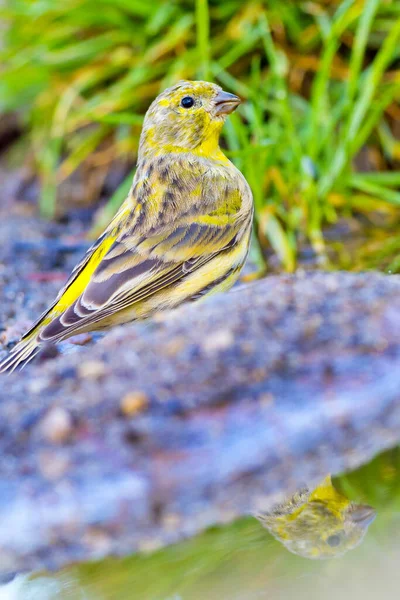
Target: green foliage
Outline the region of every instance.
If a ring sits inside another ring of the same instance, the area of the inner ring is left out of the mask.
[[[247,100],[226,126],[226,144],[231,158],[242,169],[253,190],[256,206],[256,232],[262,248],[271,245],[287,270],[295,269],[299,240],[307,238],[323,258],[325,252],[323,226],[352,209],[370,211],[371,200],[396,206],[400,204],[398,160],[400,155],[400,142],[395,138],[394,122],[399,118],[400,78],[400,0],[346,0],[339,2],[280,0],[242,2],[237,0],[223,2],[200,0],[195,1],[89,0],[9,0],[0,11],[0,20],[5,23],[5,43],[1,52],[0,113],[16,110],[23,116],[42,184],[41,211],[49,217],[55,213],[57,186],[83,164],[100,162],[104,172],[128,153],[135,156],[142,117],[151,99],[164,87],[182,78],[210,78]],[[358,156],[367,149],[369,174]],[[122,196],[118,191],[106,213],[116,207]]]
[[[386,514],[388,519],[393,512],[398,513],[400,506],[400,447],[398,446],[380,454],[368,463],[362,466],[356,470],[340,477],[334,482],[346,496],[357,501],[361,501],[366,502],[379,509]]]

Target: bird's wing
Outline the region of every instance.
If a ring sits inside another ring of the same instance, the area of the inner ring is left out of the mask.
[[[157,231],[150,232],[139,238],[135,231],[121,235],[105,250],[104,245],[108,238],[95,247],[92,255],[86,260],[70,286],[66,288],[40,326],[39,341],[57,341],[106,318],[122,310],[136,306],[167,287],[181,281],[210,261],[217,255],[228,252],[241,232],[242,224],[223,215],[216,217],[187,215],[175,224],[169,224]],[[219,280],[231,266],[229,261],[222,261],[218,272],[212,275]],[[82,292],[72,300],[73,285],[84,285]],[[92,270],[93,260],[98,265]]]
[[[112,244],[116,238],[115,230],[117,225],[128,211],[126,205],[123,205],[119,211],[118,211],[108,227],[90,247],[82,258],[77,264],[72,271],[66,282],[51,305],[43,312],[21,339],[21,341],[27,340],[37,333],[38,329],[44,324],[52,320],[52,314],[57,305],[66,305],[77,297],[83,290],[92,273],[93,273],[98,263]]]

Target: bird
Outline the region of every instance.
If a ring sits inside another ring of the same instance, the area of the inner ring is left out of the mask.
[[[80,333],[107,329],[115,325],[148,318],[159,311],[176,307],[184,302],[229,289],[237,279],[248,254],[254,209],[251,190],[243,175],[224,154],[219,145],[219,138],[225,119],[241,104],[241,99],[214,83],[203,81],[181,81],[159,94],[146,112],[139,142],[136,170],[131,187],[126,199],[106,229],[92,245],[74,269],[54,301],[25,334],[0,364],[0,372],[11,372],[31,361],[44,346],[54,344]]]
[[[281,504],[273,507],[271,511],[255,515],[264,527],[291,552],[304,558],[313,559],[326,559],[341,556],[361,543],[370,524],[376,516],[375,510],[369,505],[353,503],[345,496],[336,490],[332,483],[331,477],[329,474],[313,491],[305,488],[295,493],[292,497]]]

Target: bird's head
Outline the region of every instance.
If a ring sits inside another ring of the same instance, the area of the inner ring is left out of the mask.
[[[258,517],[263,526],[290,551],[305,558],[314,559],[325,559],[340,556],[357,546],[362,541],[369,526],[374,519],[376,514],[374,509],[367,505],[353,503],[346,497],[336,490],[332,484],[331,477],[327,476],[321,484],[312,491],[305,489],[297,493],[285,502],[276,506],[269,512],[259,514]]]
[[[234,111],[240,103],[240,99],[236,96],[225,91],[215,84],[203,81],[182,81],[167,89],[153,101],[146,114],[142,131],[140,152],[144,154],[156,154],[177,151],[195,151],[206,154],[212,154],[218,147],[219,134],[227,115]]]

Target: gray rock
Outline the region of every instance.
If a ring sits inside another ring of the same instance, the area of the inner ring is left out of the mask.
[[[28,367],[22,372],[0,379],[0,568],[5,572],[21,569],[56,568],[66,562],[155,548],[191,535],[211,524],[220,523],[268,505],[305,484],[310,486],[329,472],[336,473],[358,466],[378,451],[396,443],[400,436],[400,278],[369,273],[353,274],[337,273],[271,277],[199,303],[188,305],[149,322],[117,328],[96,343]],[[60,430],[51,433],[52,421]]]

